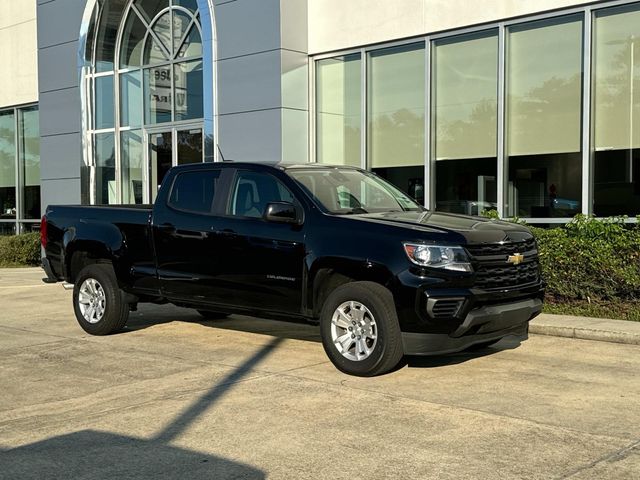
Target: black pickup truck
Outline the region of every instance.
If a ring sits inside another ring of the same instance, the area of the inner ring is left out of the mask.
[[[319,324],[325,352],[337,368],[352,375],[370,376],[389,372],[407,355],[444,354],[477,345],[489,345],[508,335],[527,336],[529,321],[541,311],[544,291],[535,239],[526,227],[499,221],[429,211],[373,173],[345,166],[230,163],[208,163],[174,167],[164,179],[154,206],[49,206],[42,221],[43,264],[48,282],[63,281],[74,284],[73,307],[80,326],[90,334],[105,335],[124,328],[130,311],[140,302],[169,303],[196,309],[206,318],[215,319],[234,313],[281,319],[304,320]]]

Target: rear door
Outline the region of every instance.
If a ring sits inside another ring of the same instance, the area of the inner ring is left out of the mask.
[[[212,300],[211,292],[216,290],[216,274],[219,270],[223,253],[220,249],[218,232],[220,219],[214,215],[215,202],[222,187],[223,168],[202,169],[198,168],[191,170],[183,170],[176,174],[171,185],[166,185],[167,193],[159,195],[154,211],[153,231],[159,280],[163,294],[172,298],[194,299],[205,302]]]

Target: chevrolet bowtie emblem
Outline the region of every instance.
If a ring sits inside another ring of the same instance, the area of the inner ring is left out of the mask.
[[[513,255],[509,255],[507,261],[509,263],[514,264],[512,265],[517,265],[523,262],[524,260],[524,255],[523,255],[519,253],[514,253]]]

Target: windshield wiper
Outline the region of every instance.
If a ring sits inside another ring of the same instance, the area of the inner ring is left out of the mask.
[[[343,213],[347,215],[352,214],[365,214],[370,213],[362,207],[361,206],[359,207],[355,207],[348,211],[347,211]]]

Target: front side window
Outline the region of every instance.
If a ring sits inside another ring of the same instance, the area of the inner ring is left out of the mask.
[[[299,184],[318,202],[331,214],[353,214],[416,210],[423,210],[423,208],[405,194],[386,181],[373,174],[357,170],[333,168],[335,169],[310,170],[304,169],[287,171]]]
[[[173,184],[169,199],[169,205],[177,209],[197,213],[209,213],[212,211],[213,201],[218,179],[220,175],[220,170],[212,170],[202,171],[198,171],[186,172],[178,174]]]
[[[233,190],[232,200],[230,204],[228,214],[241,217],[260,218],[264,215],[267,204],[274,202],[282,202],[295,203],[295,198],[287,188],[277,179],[271,175],[262,173],[250,172],[240,172],[236,178]]]

